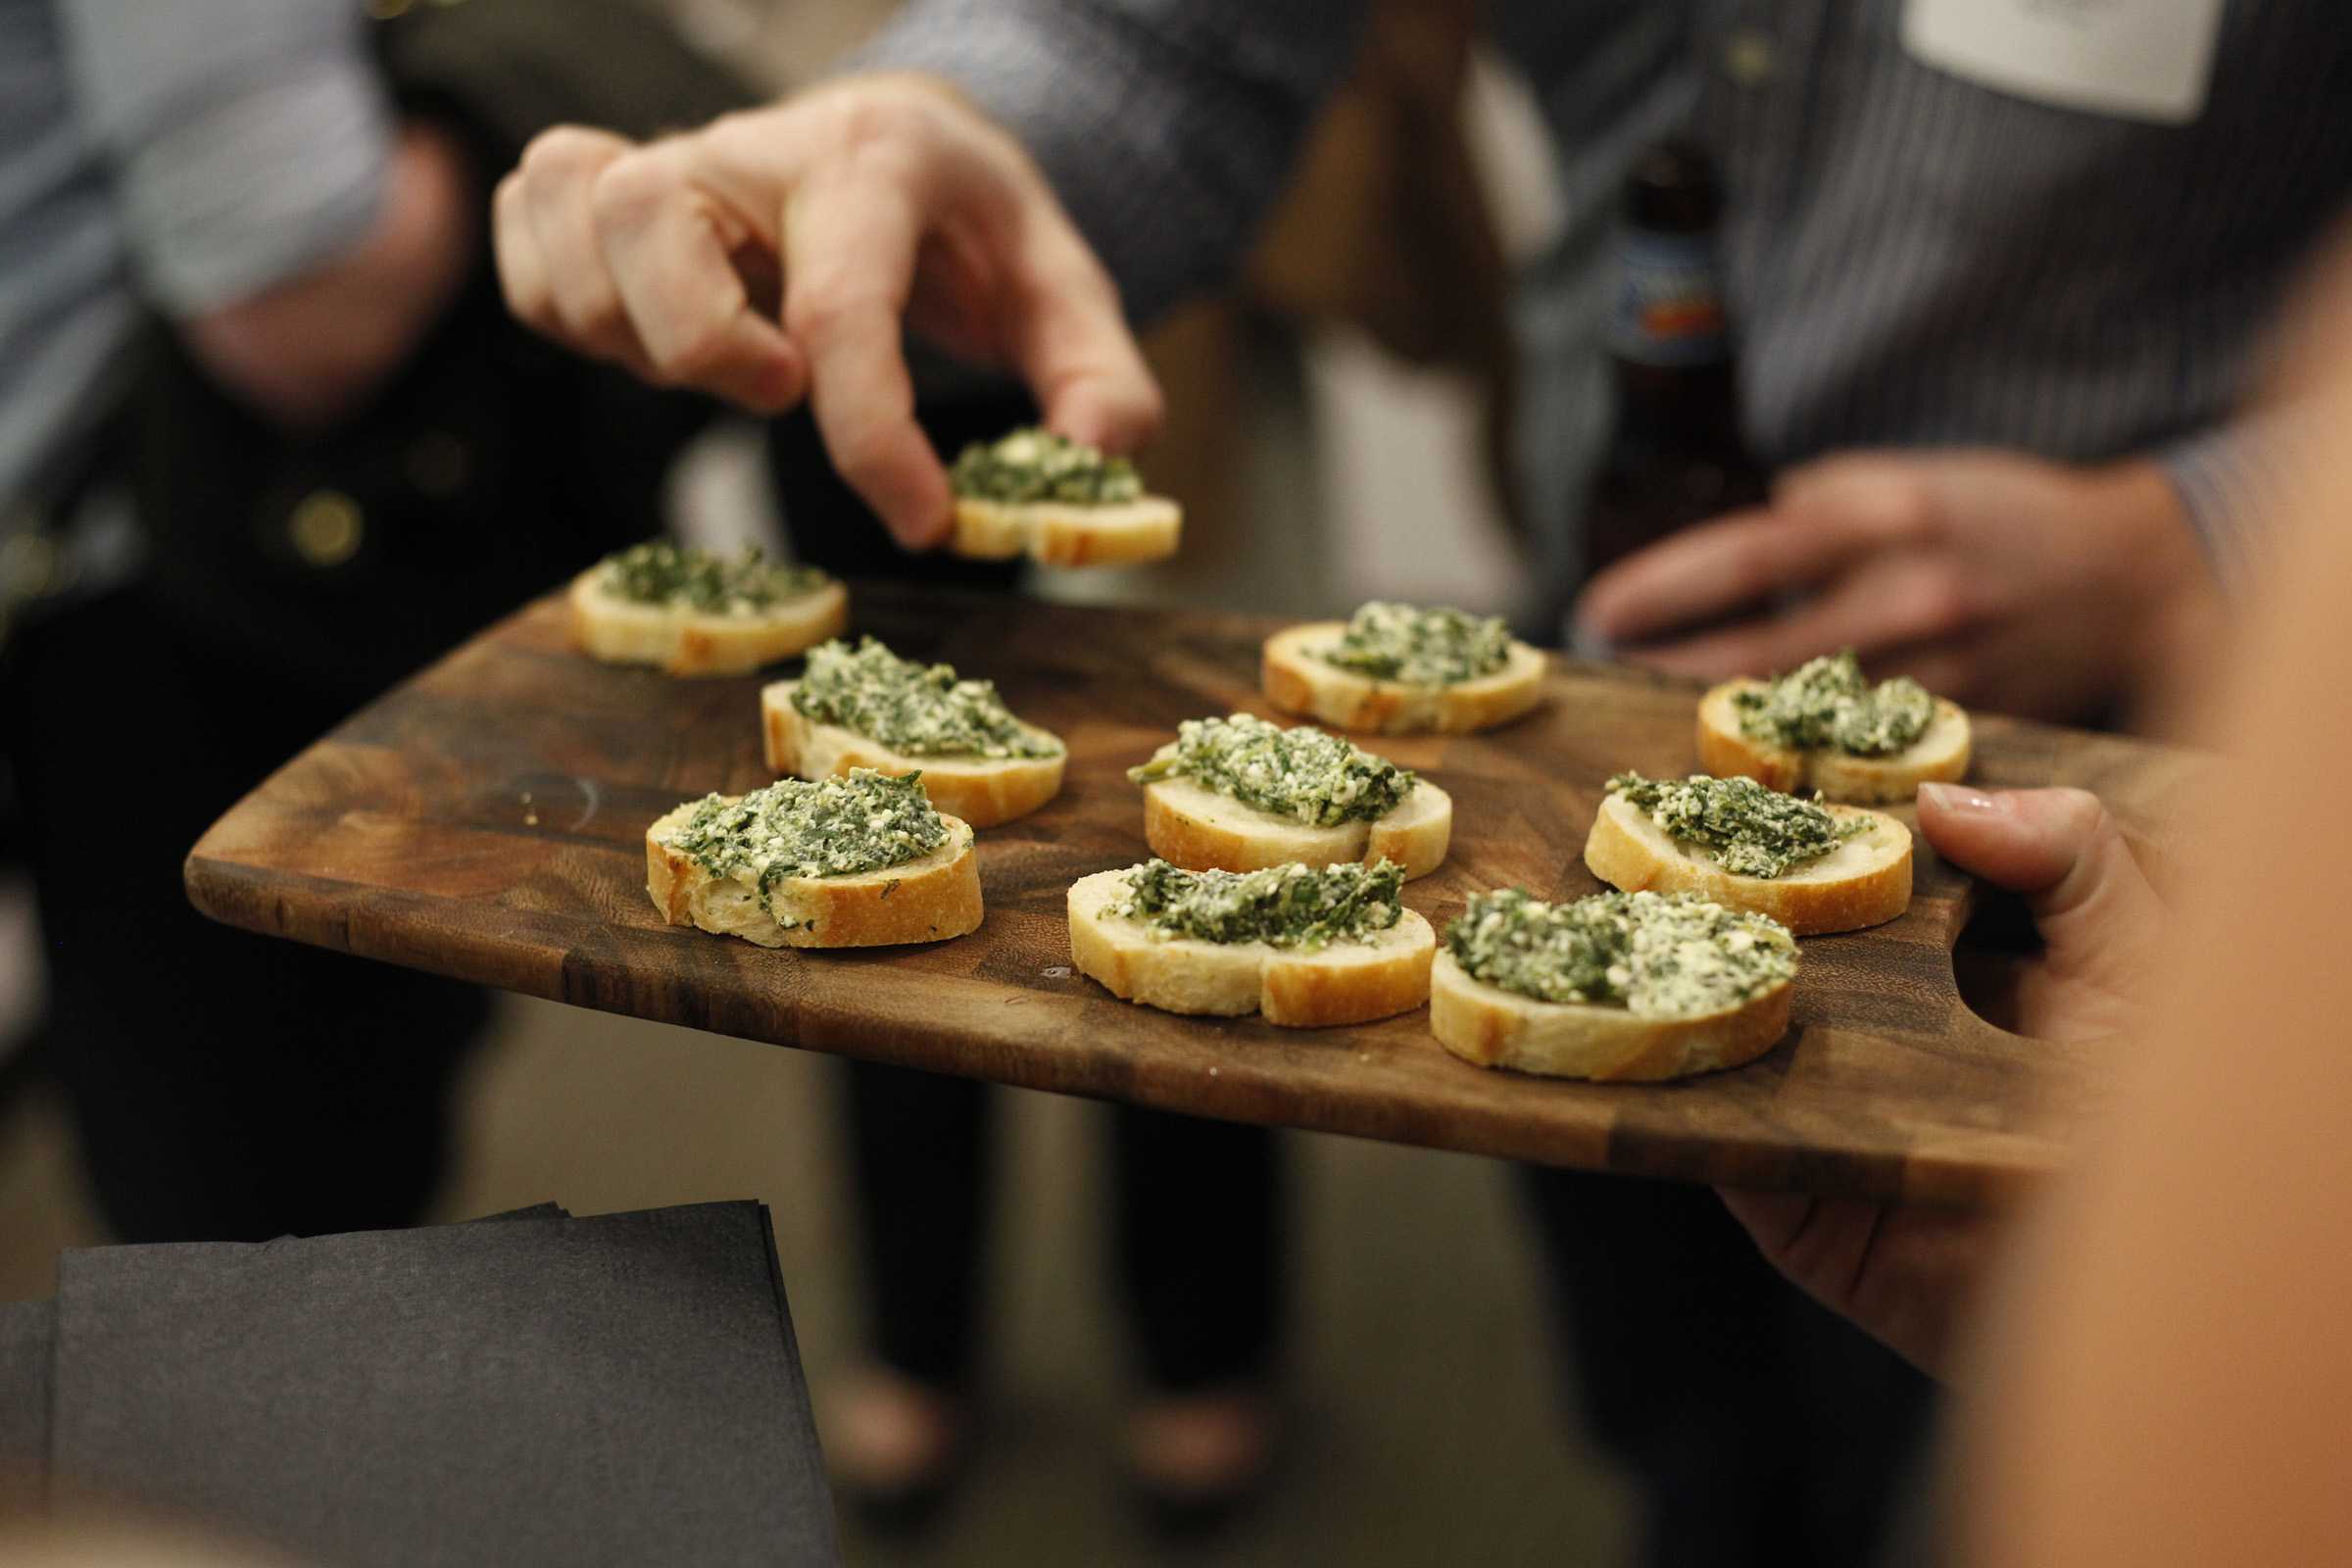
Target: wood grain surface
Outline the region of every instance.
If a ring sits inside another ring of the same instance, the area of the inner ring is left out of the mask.
[[[231,924],[548,998],[759,1040],[1222,1117],[1656,1176],[1976,1205],[2055,1165],[2096,1098],[2098,1052],[2030,1041],[1993,1027],[1961,1001],[1950,953],[1975,905],[1975,885],[1921,847],[1916,896],[1905,917],[1869,932],[1806,939],[1790,1035],[1749,1067],[1666,1086],[1598,1086],[1480,1070],[1449,1056],[1428,1033],[1426,1009],[1369,1025],[1307,1032],[1247,1019],[1179,1018],[1121,1002],[1071,969],[1062,896],[1076,877],[1145,858],[1140,793],[1123,776],[1189,717],[1265,708],[1256,694],[1256,648],[1273,623],[1239,617],[1079,609],[868,585],[854,594],[853,623],[908,654],[995,679],[1018,713],[1064,736],[1072,754],[1064,792],[1039,813],[980,835],[987,919],[975,934],[936,946],[832,953],[777,952],[661,922],[646,894],[642,836],[650,821],[685,798],[762,785],[756,678],[689,682],[592,662],[570,652],[556,599],[529,607],[376,702],[283,767],[212,828],[187,859],[187,887],[200,909]],[[1442,871],[1408,885],[1405,902],[1443,928],[1472,891],[1508,884],[1558,899],[1599,890],[1580,855],[1606,777],[1628,767],[1671,775],[1693,768],[1695,687],[1612,666],[1555,660],[1538,711],[1488,736],[1370,739],[1368,747],[1434,777],[1456,801],[1453,852]],[[2202,760],[2113,737],[1986,717],[1972,778],[1999,785],[2073,783],[2101,794],[2140,849],[2159,859]]]

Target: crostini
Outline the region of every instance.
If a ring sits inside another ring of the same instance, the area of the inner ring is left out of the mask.
[[[1587,841],[1585,863],[1599,878],[1620,890],[1697,894],[1731,908],[1769,916],[1800,935],[1849,931],[1892,920],[1908,907],[1914,872],[1911,830],[1887,813],[1779,794],[1744,776],[1654,781],[1631,772],[1612,779]]]
[[[1246,871],[1293,862],[1316,865],[1389,859],[1402,866],[1407,879],[1429,873],[1445,860],[1450,839],[1451,799],[1436,786],[1330,733],[1310,726],[1287,728],[1246,713],[1186,722],[1179,725],[1179,738],[1128,775],[1144,787],[1146,840],[1155,854],[1183,869]]]
[[[1317,1027],[1368,1021],[1411,1009],[1427,1000],[1436,938],[1426,919],[1398,904],[1403,869],[1393,862],[1316,867],[1289,863],[1249,872],[1188,871],[1156,859],[1140,866],[1089,875],[1071,886],[1068,896],[1071,949],[1077,968],[1122,998],[1176,1013],[1227,1015],[1260,1012],[1276,1025]]]
[[[1787,1034],[1799,957],[1790,932],[1770,918],[1688,895],[1606,893],[1556,906],[1512,889],[1472,896],[1462,916],[1448,925],[1431,976],[1432,1032],[1446,1049],[1477,1065],[1586,1079],[1655,1081],[1736,1066],[1759,1056]]]
[[[812,780],[865,768],[896,775],[919,770],[923,789],[936,808],[962,818],[976,829],[994,826],[1036,810],[1060,791],[1067,752],[1057,736],[1014,717],[989,680],[958,679],[953,666],[901,660],[870,636],[854,649],[837,639],[810,649],[803,677],[768,684],[760,694],[765,763],[775,771]]]
[[[1182,511],[1174,500],[1146,494],[1130,463],[1041,429],[1025,427],[992,443],[975,443],[965,448],[949,471],[955,500],[950,551],[968,558],[1004,559],[1024,554],[1046,564],[1064,566],[1126,564],[1172,556],[1180,543]]]
[[[828,948],[880,946],[944,940],[975,930],[984,915],[971,827],[933,808],[913,775],[897,778],[861,770],[814,783],[789,779],[740,797],[710,796],[683,804],[655,821],[647,832],[648,893],[664,919],[768,947]]]
[[[657,539],[608,557],[573,580],[567,597],[573,644],[588,656],[610,662],[653,665],[675,676],[738,676],[787,658],[840,632],[847,619],[847,593],[842,584],[813,567],[769,562],[753,546],[732,560]]]
[[[1852,650],[1811,661],[1792,673],[1768,682],[1742,678],[1715,686],[1700,700],[1696,740],[1702,763],[1715,776],[1745,776],[1784,793],[1814,788],[1833,801],[1866,805],[1913,800],[1920,783],[1963,778],[1971,760],[1972,728],[1964,710],[1899,675],[1874,687],[1866,683]]]
[[[1267,639],[1261,653],[1261,690],[1276,707],[1347,729],[1383,734],[1476,732],[1507,723],[1534,708],[1542,700],[1543,655],[1511,637],[1501,617],[1477,617],[1449,608],[1427,609],[1376,601],[1360,607],[1349,620],[1311,623],[1288,628]]]

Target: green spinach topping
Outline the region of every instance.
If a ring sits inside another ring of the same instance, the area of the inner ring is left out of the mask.
[[[1398,923],[1403,866],[1388,860],[1318,867],[1290,863],[1243,873],[1214,870],[1192,872],[1155,858],[1129,873],[1129,894],[1107,911],[1173,936],[1225,944],[1257,942],[1311,953],[1332,942],[1362,941]]]
[[[1325,662],[1382,680],[1424,685],[1451,684],[1494,673],[1507,662],[1511,638],[1506,622],[1500,617],[1477,617],[1450,607],[1420,610],[1405,604],[1373,601],[1356,610],[1339,642],[1314,654]]]
[[[1798,964],[1794,937],[1779,922],[1686,894],[1608,893],[1562,904],[1544,903],[1515,888],[1471,896],[1463,916],[1447,925],[1444,940],[1456,963],[1472,978],[1542,1002],[1623,1006],[1638,1017],[1690,1018],[1736,1007],[1793,978]]]
[[[900,659],[869,635],[854,651],[838,638],[808,650],[805,674],[791,696],[795,709],[813,721],[838,725],[900,752],[914,756],[968,756],[987,760],[1058,756],[1063,749],[1059,740],[1023,724],[1011,713],[990,680],[957,678],[954,667],[945,663],[926,665]]]
[[[754,544],[731,560],[657,538],[607,557],[600,563],[598,584],[611,596],[630,602],[682,609],[705,613],[749,616],[818,588],[829,580],[823,571],[811,566],[769,562]]]
[[[770,910],[773,888],[785,878],[856,875],[881,869],[928,855],[949,841],[950,828],[925,796],[918,771],[894,778],[872,770],[856,768],[850,774],[809,782],[787,778],[729,803],[714,793],[701,801],[685,822],[671,832],[667,842],[715,877],[738,879],[755,888],[762,908]]]
[[[949,471],[953,490],[958,498],[1009,503],[1055,502],[1088,505],[1110,505],[1136,501],[1143,493],[1141,481],[1131,464],[1040,428],[1022,428],[991,444],[975,442],[964,449]]]
[[[1287,729],[1244,712],[1225,718],[1183,721],[1175,751],[1129,771],[1131,781],[1143,784],[1180,775],[1250,807],[1324,828],[1351,820],[1374,820],[1388,813],[1417,785],[1416,776],[1328,732],[1307,725]]]
[[[1632,771],[1610,779],[1608,789],[1629,799],[1673,839],[1706,849],[1727,872],[1769,879],[1828,854],[1847,840],[1870,830],[1874,819],[1861,813],[1840,822],[1818,803],[1776,792],[1746,777],[1716,778],[1696,773],[1683,781],[1651,780]]]
[[[1895,676],[1874,688],[1867,686],[1852,648],[1836,655],[1818,658],[1762,687],[1743,690],[1732,696],[1742,731],[1753,738],[1793,750],[1833,750],[1865,758],[1891,755],[1911,747],[1925,733],[1934,715],[1934,698],[1909,677]]]

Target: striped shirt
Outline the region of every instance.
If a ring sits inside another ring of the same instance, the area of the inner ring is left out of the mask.
[[[1537,518],[1572,510],[1596,438],[1597,336],[1616,191],[1633,158],[1667,130],[1692,128],[1715,150],[1724,174],[1724,283],[1740,341],[1744,427],[1758,454],[1781,466],[1845,447],[1996,445],[2073,462],[2160,453],[2201,526],[2227,522],[2229,445],[2212,434],[2245,387],[2265,318],[2352,188],[2352,7],[2343,0],[2231,0],[2222,24],[2207,109],[2192,125],[2160,125],[2028,102],[1913,61],[1897,36],[1903,0],[1489,0],[1488,30],[1534,86],[1560,153],[1566,231],[1524,279],[1516,310],[1533,367],[1524,434]],[[1142,318],[1231,271],[1319,102],[1345,69],[1363,8],[1347,0],[914,0],[862,61],[947,74],[1028,142]]]

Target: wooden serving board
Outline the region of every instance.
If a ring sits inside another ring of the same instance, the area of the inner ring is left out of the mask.
[[[1916,895],[1905,917],[1873,931],[1806,940],[1790,1036],[1749,1067],[1666,1086],[1599,1086],[1480,1070],[1447,1054],[1428,1032],[1426,1009],[1370,1025],[1305,1032],[1246,1019],[1180,1018],[1121,1002],[1070,968],[1063,892],[1079,876],[1145,858],[1139,792],[1124,777],[1186,718],[1264,707],[1256,692],[1257,645],[1274,623],[1239,617],[1094,610],[868,585],[854,594],[854,623],[899,650],[995,679],[1016,711],[1065,737],[1071,757],[1063,794],[1038,813],[980,836],[987,920],[966,938],[922,948],[780,953],[661,922],[645,892],[644,829],[681,799],[763,785],[755,678],[691,682],[591,662],[568,650],[560,601],[532,605],[371,705],[279,770],[212,828],[186,861],[196,906],[227,923],[543,997],[759,1040],[1216,1116],[1648,1175],[1975,1204],[2057,1164],[2094,1079],[2091,1055],[1999,1031],[1959,1000],[1949,951],[1972,909],[1974,885],[1921,847]],[[1455,800],[1453,851],[1444,869],[1407,886],[1406,902],[1442,928],[1472,891],[1516,883],[1546,899],[1598,891],[1580,855],[1605,778],[1628,767],[1670,776],[1692,768],[1695,687],[1612,666],[1555,660],[1542,710],[1491,735],[1376,740],[1371,747],[1436,779]],[[2141,848],[2159,853],[2199,760],[2132,741],[1990,718],[1979,721],[1977,777],[1995,784],[2078,783],[2102,795]]]

